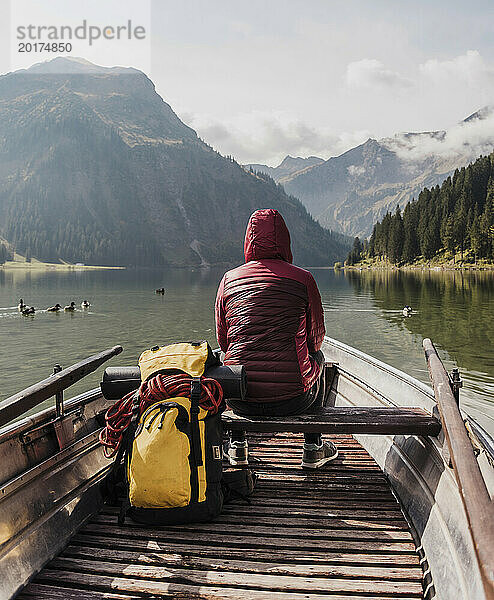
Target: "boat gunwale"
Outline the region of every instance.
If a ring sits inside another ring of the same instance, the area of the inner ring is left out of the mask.
[[[56,406],[57,405],[53,404],[32,415],[28,415],[15,420],[1,427],[0,428],[0,443],[5,442],[35,428],[50,424],[57,415]],[[84,406],[90,402],[97,399],[103,395],[99,387],[78,394],[68,400],[64,400],[65,416],[72,414],[78,410],[82,406]]]
[[[437,405],[432,387],[422,382],[416,378],[390,365],[336,339],[325,336],[324,341],[330,345],[371,365],[399,379],[408,385],[415,388],[430,399],[433,410]],[[460,409],[463,419],[472,424],[476,440],[489,458],[489,462],[494,466],[494,437],[472,416]],[[371,386],[351,372],[337,365],[338,371],[343,372],[354,380],[364,384],[368,389],[372,390],[374,396],[384,400],[386,404],[396,406],[402,406],[393,402],[382,393]]]
[[[450,463],[453,469],[468,522],[469,530],[475,550],[478,565],[487,598],[494,600],[494,521],[494,505],[461,414],[459,410],[459,396],[454,394],[450,378],[431,340],[427,338],[422,341],[429,372],[439,410],[445,438],[449,449]]]
[[[402,508],[415,538],[423,550],[424,569],[429,581],[427,585],[429,597],[433,591],[440,600],[454,596],[467,600],[486,600],[482,577],[468,523],[454,471],[449,466],[449,457],[445,436],[443,431],[439,436],[428,438],[417,436],[376,436],[356,434],[356,438],[379,464]],[[400,405],[428,407],[438,414],[439,410],[432,388],[405,373],[339,341],[326,337],[324,350],[329,361],[337,363],[341,376],[335,385],[336,400],[343,405],[365,406],[370,402],[382,405],[381,395],[385,397],[386,405],[400,400]],[[483,463],[482,472],[484,479],[492,484],[493,466],[490,457],[493,448],[488,444],[491,437],[475,419],[462,412],[461,416],[480,434],[470,436],[470,445],[476,437],[485,452],[479,455],[477,464]],[[365,379],[365,388],[358,382]],[[403,395],[408,388],[410,396]],[[369,393],[375,388],[378,393]],[[483,433],[485,443],[480,439]]]
[[[51,375],[11,396],[0,401],[0,425],[6,425],[55,395],[56,398],[57,416],[63,417],[64,411],[63,391],[96,370],[104,363],[123,351],[123,347],[119,344],[109,349],[101,351],[63,369],[56,365]]]

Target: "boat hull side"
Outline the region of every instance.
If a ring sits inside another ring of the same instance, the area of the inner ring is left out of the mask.
[[[400,502],[416,536],[425,574],[424,582],[428,596],[440,600],[484,600],[485,596],[467,521],[454,475],[445,456],[445,442],[441,433],[437,438],[426,438],[414,436],[403,436],[361,435],[355,436],[383,470]],[[322,348],[327,360],[338,363],[338,369],[332,392],[335,396],[336,404],[342,406],[400,406],[419,407],[438,414],[432,390],[417,380],[361,352],[327,337]]]
[[[96,419],[91,418],[95,408],[100,406],[101,399],[96,397],[86,406],[78,407],[78,418],[85,413],[88,418],[76,439],[62,450],[52,453],[46,453],[52,441],[49,422],[41,426],[38,448],[42,449],[37,461],[33,456],[24,459],[32,464],[0,485],[0,591],[0,598],[12,598],[50,560],[62,550],[70,538],[90,516],[97,512],[102,502],[100,483],[110,464],[104,456],[102,447],[98,440],[99,427]],[[0,439],[11,448],[13,453],[22,453],[25,449],[25,432],[21,424],[15,435],[10,432]],[[42,440],[47,435],[47,442]]]

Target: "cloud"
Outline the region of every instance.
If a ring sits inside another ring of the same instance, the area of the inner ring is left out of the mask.
[[[440,61],[436,59],[431,59],[420,65],[419,68],[420,73],[426,78],[442,85],[448,82],[460,82],[468,85],[485,84],[494,81],[494,69],[487,64],[481,55],[477,50],[468,50],[465,55],[460,55],[450,60]]]
[[[383,63],[375,59],[370,59],[366,58],[361,60],[349,63],[347,66],[345,78],[348,86],[355,89],[366,88],[405,88],[411,86],[412,82],[398,73],[386,68]]]
[[[419,161],[432,156],[441,158],[452,159],[463,157],[470,159],[477,158],[480,154],[487,155],[494,150],[494,107],[486,107],[481,118],[474,118],[468,121],[464,121],[442,132],[416,134],[416,135],[399,134],[384,141],[385,145],[391,150],[395,151],[402,159],[413,161]]]
[[[412,162],[436,155],[445,159],[459,157],[470,159],[493,150],[494,116],[450,127],[455,118],[463,117],[494,100],[494,64],[486,59],[476,50],[470,50],[461,55],[444,60],[432,58],[420,64],[417,60],[409,71],[400,73],[391,70],[378,60],[367,58],[346,64],[346,84],[329,96],[323,113],[311,99],[290,110],[265,109],[261,102],[255,107],[237,105],[235,114],[210,110],[206,106],[195,112],[189,105],[187,114],[181,113],[183,120],[194,128],[203,139],[223,154],[232,155],[241,163],[262,163],[275,166],[288,154],[295,156],[317,155],[325,159],[338,155],[362,143],[370,137],[381,138],[398,130],[419,131],[448,128],[442,135],[397,135],[382,141],[410,162],[410,168],[418,168]],[[397,103],[395,98],[400,91],[406,91]],[[362,105],[362,90],[367,93],[366,102]],[[344,97],[346,104],[341,106]]]
[[[181,116],[185,122],[196,130],[199,136],[223,154],[232,154],[240,163],[262,163],[275,166],[288,154],[295,156],[308,156],[315,155],[325,158],[337,155],[363,142],[370,136],[368,131],[360,131],[346,132],[336,135],[329,128],[315,127],[304,121],[282,112],[274,112],[252,111],[220,122],[212,119],[205,115],[196,115],[189,113]]]

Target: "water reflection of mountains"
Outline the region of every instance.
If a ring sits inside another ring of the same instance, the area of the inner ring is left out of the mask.
[[[494,375],[494,272],[428,271],[382,271],[367,270],[363,271],[347,271],[345,275],[357,294],[364,292],[371,293],[386,319],[418,335],[431,338],[436,345],[446,350],[459,366],[470,371],[478,371]],[[396,310],[406,305],[412,306],[414,312],[410,318],[406,318]]]

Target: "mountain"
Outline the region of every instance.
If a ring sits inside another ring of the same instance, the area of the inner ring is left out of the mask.
[[[127,67],[112,67],[110,68],[96,65],[83,58],[77,57],[58,57],[53,60],[37,63],[26,69],[17,71],[17,73],[28,72],[31,74],[39,73],[44,74],[97,74],[106,74],[110,73],[114,74],[123,73],[140,73],[135,69]]]
[[[403,207],[420,193],[423,188],[439,185],[458,168],[465,166],[478,155],[490,153],[494,147],[494,107],[485,107],[447,131],[404,133],[380,140],[368,139],[365,143],[342,154],[305,170],[284,177],[283,184],[287,192],[294,195],[302,201],[312,215],[323,225],[353,236],[367,237],[371,233],[373,224],[389,210],[394,210],[398,204]]]
[[[327,265],[346,256],[346,241],[317,224],[298,200],[289,196],[267,176],[248,172],[234,161],[226,159],[201,140],[191,128],[184,124],[156,92],[153,84],[144,73],[134,69],[99,67],[81,59],[59,58],[0,77],[0,234],[20,252],[49,262],[58,259],[95,264],[186,266],[238,262],[242,260],[243,235],[249,215],[257,208],[272,207],[281,211],[291,229],[295,259],[302,264]]]
[[[282,183],[287,178],[295,175],[306,169],[324,162],[323,159],[313,156],[305,158],[297,157],[293,157],[288,154],[277,167],[270,167],[266,165],[253,163],[245,165],[247,168],[267,174],[277,182]]]

